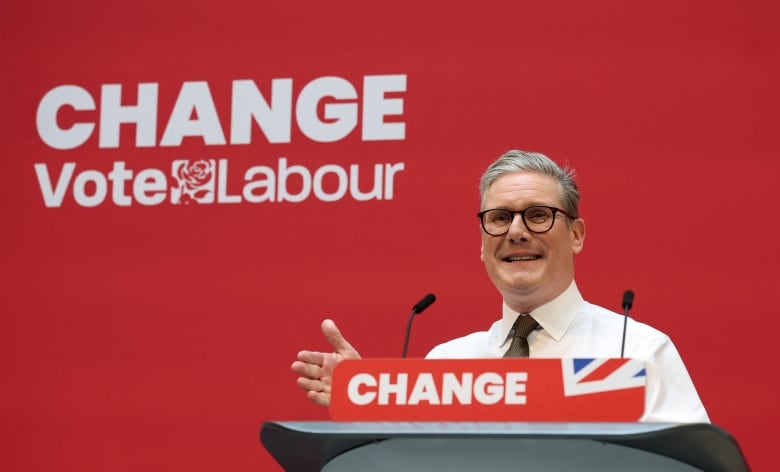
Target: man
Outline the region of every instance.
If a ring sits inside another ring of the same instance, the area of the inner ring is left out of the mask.
[[[600,358],[617,357],[623,330],[624,316],[584,301],[574,281],[574,257],[582,251],[585,235],[585,223],[578,213],[579,194],[572,170],[564,170],[543,154],[510,150],[491,165],[480,180],[481,210],[478,215],[482,231],[481,258],[493,283],[503,297],[503,316],[486,331],[474,333],[439,345],[429,352],[426,358],[496,358],[506,356],[540,358]],[[625,355],[645,362],[647,378],[645,412],[640,421],[681,423],[710,421],[675,346],[665,334],[645,324],[628,320]],[[322,325],[323,334],[335,351],[331,353],[301,351],[291,369],[299,375],[298,384],[312,401],[325,406],[329,405],[331,373],[340,360],[360,358],[359,354],[344,338],[331,320],[325,320]]]

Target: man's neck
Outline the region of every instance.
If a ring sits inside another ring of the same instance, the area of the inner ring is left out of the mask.
[[[541,294],[537,292],[527,293],[512,293],[508,296],[504,296],[504,303],[513,310],[519,313],[530,313],[560,296],[571,284],[571,280],[570,282],[558,290]]]

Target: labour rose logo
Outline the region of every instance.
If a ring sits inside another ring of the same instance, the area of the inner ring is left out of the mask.
[[[173,160],[171,173],[173,184],[171,187],[171,201],[173,204],[208,203],[213,203],[215,198],[215,171],[216,161],[212,159],[207,161],[202,159],[192,162],[189,160]]]

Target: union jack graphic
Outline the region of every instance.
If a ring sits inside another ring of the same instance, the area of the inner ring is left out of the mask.
[[[643,362],[633,359],[582,359],[562,359],[564,390],[564,396],[572,396],[640,387],[646,385],[646,372]]]

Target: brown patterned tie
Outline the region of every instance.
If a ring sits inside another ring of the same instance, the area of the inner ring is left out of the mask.
[[[513,338],[510,346],[504,356],[506,358],[516,358],[520,357],[525,358],[529,357],[529,345],[526,337],[538,326],[538,324],[535,319],[529,315],[519,315],[513,326]]]

